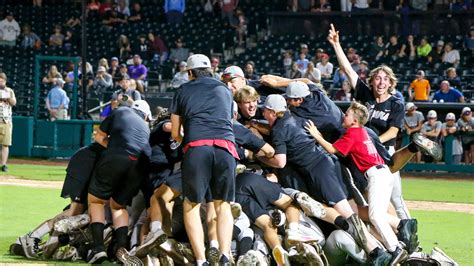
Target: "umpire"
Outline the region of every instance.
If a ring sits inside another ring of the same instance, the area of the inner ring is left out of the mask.
[[[117,256],[123,263],[123,257],[129,257],[126,251],[128,227],[128,213],[125,207],[132,198],[138,191],[142,176],[139,164],[140,158],[145,159],[151,155],[151,149],[148,142],[150,131],[147,122],[151,115],[150,107],[145,100],[136,100],[131,107],[120,107],[113,111],[101,124],[95,137],[95,141],[106,147],[95,167],[89,187],[88,201],[91,220],[90,228],[92,233],[93,243],[92,249],[87,258],[88,263],[100,263],[107,258],[104,245],[103,235],[105,219],[104,214],[104,206],[109,200],[117,241]],[[119,251],[122,257],[118,256]]]

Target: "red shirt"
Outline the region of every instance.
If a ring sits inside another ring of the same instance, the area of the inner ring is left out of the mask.
[[[198,140],[190,142],[183,148],[183,152],[186,153],[188,149],[192,147],[205,146],[216,146],[224,149],[228,151],[235,159],[240,160],[239,156],[235,147],[234,143],[228,140],[216,139],[205,139],[203,140]]]
[[[352,159],[356,165],[359,170],[364,173],[370,168],[377,165],[381,165],[386,164],[382,158],[378,153],[365,128],[361,127],[354,127],[348,129],[344,135],[333,144],[333,147],[345,156],[349,155]]]

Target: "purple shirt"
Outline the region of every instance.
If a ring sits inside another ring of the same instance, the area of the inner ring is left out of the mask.
[[[147,72],[147,67],[142,64],[138,65],[133,65],[129,66],[128,71],[128,75],[129,73],[130,78],[134,79],[138,79],[141,75],[144,75],[146,80]]]

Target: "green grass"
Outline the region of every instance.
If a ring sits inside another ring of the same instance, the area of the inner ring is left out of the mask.
[[[465,180],[440,180],[432,179],[410,178],[402,178],[402,184],[404,200],[429,201],[451,202],[464,203],[474,204],[474,182]]]
[[[59,181],[63,181],[65,177],[66,171],[65,173],[66,166],[58,166],[40,165],[18,164],[8,164],[9,170],[8,175],[16,176],[17,177],[27,179],[38,180]]]

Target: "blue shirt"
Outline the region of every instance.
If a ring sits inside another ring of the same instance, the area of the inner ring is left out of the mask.
[[[180,13],[184,13],[185,9],[185,1],[183,0],[165,0],[164,6],[164,10],[166,14],[167,13],[170,11],[179,11]]]
[[[447,93],[444,93],[440,90],[439,90],[434,94],[433,101],[435,100],[439,102],[441,100],[443,100],[445,102],[459,102],[459,98],[463,96],[463,94],[459,91],[457,89],[451,88],[450,89]]]
[[[50,108],[54,109],[58,109],[62,104],[64,108],[64,109],[68,109],[68,106],[70,101],[66,94],[66,92],[61,88],[57,86],[55,86],[49,91],[46,99],[49,101]]]

